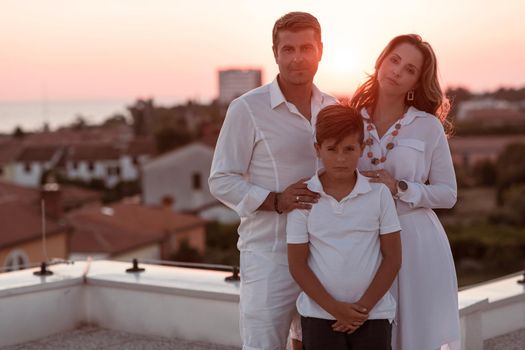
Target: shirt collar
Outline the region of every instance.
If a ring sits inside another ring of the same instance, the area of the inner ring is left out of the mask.
[[[272,110],[283,103],[287,102],[279,86],[277,75],[276,78],[270,83],[269,87],[271,106]],[[323,96],[320,90],[312,83],[312,96],[311,98],[312,106],[321,106],[323,102]]]
[[[270,83],[269,88],[270,94],[271,108],[273,109],[283,103],[286,103],[286,100],[279,86],[278,82],[277,77]]]
[[[371,191],[371,187],[368,178],[364,176],[356,169],[357,176],[357,180],[352,190],[343,200],[355,197],[361,194],[367,193],[367,192]],[[316,192],[324,195],[328,195],[324,191],[322,184],[319,177],[324,171],[323,167],[317,171],[315,175],[306,182],[307,188],[313,192]]]
[[[426,117],[430,115],[427,112],[421,111],[413,106],[410,106],[401,121],[401,125],[407,125],[411,123],[415,120],[416,117]]]
[[[401,120],[401,124],[402,126],[407,125],[413,122],[416,117],[426,117],[431,115],[427,112],[421,111],[413,106],[410,106],[407,110],[404,116]],[[364,106],[361,110],[361,113],[362,117],[366,118],[370,118],[368,111]]]

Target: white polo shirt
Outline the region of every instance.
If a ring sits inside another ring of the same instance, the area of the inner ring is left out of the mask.
[[[303,178],[310,178],[316,172],[316,154],[314,148],[313,132],[318,112],[326,106],[336,103],[336,99],[321,92],[314,86],[311,101],[311,123],[304,117],[293,104],[287,102],[275,78],[272,83],[262,86],[247,93],[233,101],[230,105],[216,145],[209,181],[210,191],[216,198],[238,213],[240,217],[238,248],[242,251],[275,252],[286,264],[286,215],[279,215],[274,211],[257,211],[270,192],[281,192],[290,185]]]
[[[380,249],[380,235],[401,231],[394,202],[388,188],[383,184],[370,183],[368,179],[357,172],[358,176],[353,191],[339,202],[325,193],[317,174],[308,181],[308,188],[321,194],[319,201],[309,210],[295,210],[288,214],[287,231],[287,243],[292,244],[309,243],[310,252],[308,265],[324,287],[336,300],[346,302],[357,302],[369,286],[382,260]],[[335,319],[302,291],[297,301],[297,309],[302,316],[326,319]],[[392,295],[388,291],[369,313],[369,319],[394,319],[396,304]]]

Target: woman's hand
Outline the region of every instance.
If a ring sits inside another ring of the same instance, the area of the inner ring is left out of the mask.
[[[397,181],[387,170],[381,169],[382,170],[368,171],[364,171],[360,173],[363,175],[369,177],[370,182],[378,183],[382,183],[386,185],[389,189],[393,196],[397,194]]]

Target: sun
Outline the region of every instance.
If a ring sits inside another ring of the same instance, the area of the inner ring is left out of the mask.
[[[359,60],[360,58],[357,52],[356,52],[349,46],[337,45],[326,48],[325,46],[325,51],[323,54],[323,64],[324,68],[327,72],[334,73],[339,73],[344,74],[353,73],[359,70]]]

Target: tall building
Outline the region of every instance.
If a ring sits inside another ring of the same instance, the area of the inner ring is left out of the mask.
[[[229,69],[227,70],[219,70],[219,103],[224,104],[229,104],[234,99],[250,90],[260,86],[262,83],[262,73],[260,69]]]

